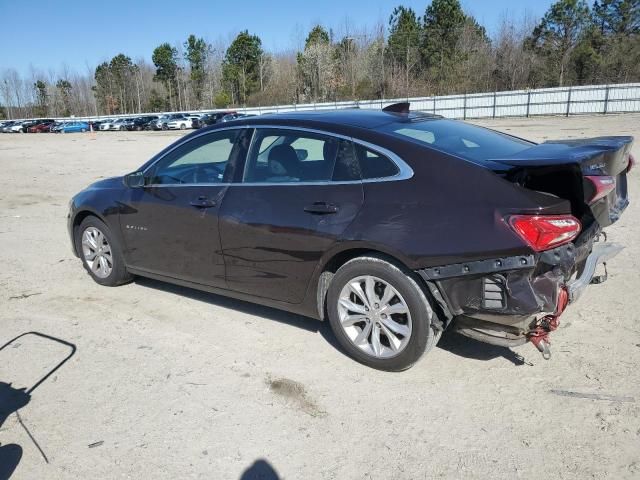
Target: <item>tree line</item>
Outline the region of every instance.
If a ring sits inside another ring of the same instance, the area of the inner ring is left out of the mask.
[[[492,39],[478,21],[462,9],[459,0],[432,0],[421,15],[410,7],[398,6],[391,12],[388,23],[364,28],[347,28],[339,35],[321,25],[314,26],[297,48],[279,52],[265,52],[259,36],[243,30],[227,45],[220,41],[213,44],[193,34],[177,46],[165,42],[152,51],[151,62],[142,58],[134,61],[123,52],[83,73],[70,71],[67,67],[46,73],[31,69],[30,75],[21,76],[15,69],[3,69],[0,79],[1,116],[17,117],[117,114],[184,110],[434,95],[576,85],[632,82],[640,80],[640,0],[596,0],[590,5],[584,0],[557,0],[541,18],[504,18]]]

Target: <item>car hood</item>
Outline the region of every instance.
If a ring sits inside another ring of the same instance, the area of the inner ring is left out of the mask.
[[[123,176],[116,176],[118,177],[113,177],[100,180],[88,186],[85,190],[109,189],[117,189],[122,188],[123,184]]]

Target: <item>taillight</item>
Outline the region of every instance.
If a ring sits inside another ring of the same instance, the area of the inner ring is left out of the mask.
[[[610,193],[616,188],[616,181],[614,177],[610,176],[585,176],[585,178],[591,182],[595,190],[594,194],[588,203],[591,204],[605,197]]]
[[[509,217],[509,223],[513,229],[530,247],[536,251],[541,251],[556,247],[569,242],[577,236],[581,228],[580,222],[574,217],[570,215],[514,215]]]
[[[634,159],[633,155],[629,154],[628,160],[628,164],[626,169],[626,173],[629,173],[631,169],[635,166],[636,162],[635,157]]]

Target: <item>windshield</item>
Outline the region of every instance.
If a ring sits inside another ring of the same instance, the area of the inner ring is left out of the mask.
[[[438,150],[478,162],[508,157],[531,147],[535,144],[491,130],[457,121],[444,119],[442,120],[425,120],[406,123],[395,123],[387,125],[381,128],[397,136],[404,137],[432,147]]]

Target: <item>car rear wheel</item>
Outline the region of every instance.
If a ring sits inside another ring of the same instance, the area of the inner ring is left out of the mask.
[[[93,279],[99,284],[107,286],[116,286],[131,281],[133,277],[127,272],[119,243],[104,222],[93,216],[89,216],[83,220],[80,226],[76,230],[76,240],[77,250],[83,262],[85,268]]]
[[[377,369],[392,371],[400,371],[409,368],[427,351],[433,348],[439,337],[432,324],[433,311],[425,294],[411,272],[382,258],[374,256],[357,257],[343,265],[332,278],[327,294],[327,312],[332,329],[338,341],[350,356],[364,364]]]
[[[186,129],[186,125],[184,123],[180,125],[180,130],[184,130]]]

